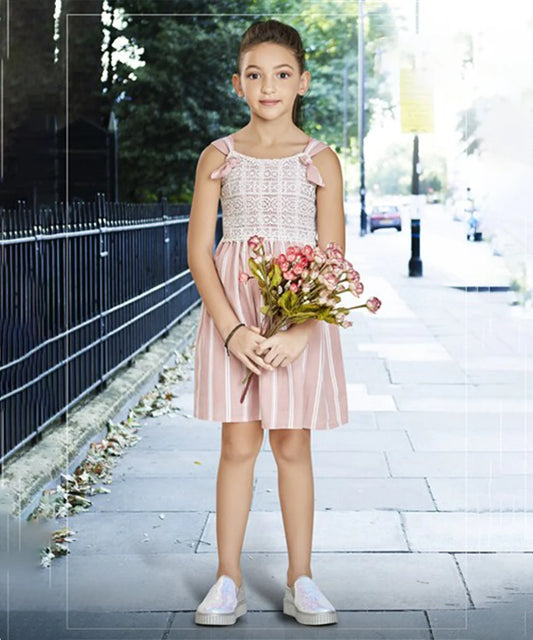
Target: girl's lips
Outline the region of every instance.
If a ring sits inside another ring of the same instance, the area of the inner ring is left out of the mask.
[[[280,101],[276,100],[271,100],[269,101],[265,100],[261,100],[260,103],[266,105],[273,105],[278,103]]]

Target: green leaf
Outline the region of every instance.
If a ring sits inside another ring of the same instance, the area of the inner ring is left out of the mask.
[[[264,279],[263,275],[258,267],[254,261],[253,258],[249,258],[248,262],[250,270],[251,271],[253,275],[260,283],[264,283]]]
[[[278,264],[274,262],[274,266],[271,271],[272,275],[270,276],[271,278],[271,286],[277,290],[277,288],[281,282],[282,278],[282,273],[280,268]]]

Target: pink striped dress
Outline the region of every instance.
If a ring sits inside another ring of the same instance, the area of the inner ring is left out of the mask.
[[[326,148],[326,144],[311,137],[304,150],[294,155],[280,158],[258,158],[242,154],[234,150],[233,135],[228,135],[211,143],[226,155],[224,163],[210,174],[211,179],[221,179],[221,200],[223,219],[223,236],[214,253],[214,262],[228,299],[239,320],[249,326],[260,326],[262,321],[260,288],[254,278],[241,284],[238,277],[241,271],[249,273],[248,264],[249,251],[247,240],[253,235],[264,236],[266,252],[278,255],[291,244],[317,245],[316,216],[316,188],[325,184],[311,157]],[[242,362],[224,350],[224,343],[203,303],[197,332],[194,368],[194,416],[200,419],[224,422],[243,422],[260,420],[264,429],[292,428],[331,429],[348,422],[347,393],[338,326],[323,321],[316,323],[306,348],[290,365],[253,376],[245,401],[241,404],[242,380],[248,370]]]

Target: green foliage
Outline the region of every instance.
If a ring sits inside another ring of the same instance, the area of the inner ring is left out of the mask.
[[[348,119],[349,145],[353,153],[357,138],[357,2],[338,3],[333,0],[326,0],[319,5],[288,0],[222,0],[215,2],[204,0],[173,2],[169,0],[115,0],[115,4],[126,12],[126,27],[119,34],[136,46],[144,48],[141,58],[146,65],[133,70],[122,62],[117,66],[110,90],[119,117],[119,174],[121,199],[133,201],[157,199],[164,195],[171,201],[191,201],[197,160],[202,150],[214,139],[244,126],[250,117],[247,104],[236,96],[231,82],[241,35],[252,22],[274,17],[290,24],[300,31],[308,55],[307,64],[312,76],[311,86],[302,103],[303,128],[308,133],[326,141],[339,152],[342,148],[343,132],[343,75],[345,64],[348,70]],[[374,4],[367,20],[367,122],[369,127],[372,106],[376,100],[389,100],[374,64],[376,52],[393,30],[389,9],[384,2]],[[150,13],[168,13],[177,15],[151,17]]]

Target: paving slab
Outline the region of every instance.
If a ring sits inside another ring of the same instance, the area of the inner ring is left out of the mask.
[[[9,613],[0,610],[0,637],[4,640],[160,640],[172,621],[172,614],[165,612],[108,612],[48,611],[33,610],[28,612],[10,609]]]
[[[335,478],[390,477],[384,454],[378,451],[373,452],[365,451],[330,451],[312,450],[313,471],[315,479],[321,478],[318,484],[322,482],[322,478]],[[274,486],[277,481],[277,471],[272,474],[262,474],[257,467],[254,475],[258,478],[258,486],[264,477],[269,477],[268,487]]]
[[[514,427],[506,424],[500,428],[488,428],[479,429],[469,421],[460,429],[449,429],[443,438],[443,430],[429,425],[425,427],[416,427],[410,426],[407,430],[415,451],[515,451],[533,451],[533,439],[529,436],[525,426]]]
[[[533,511],[533,474],[531,475],[476,478],[471,477],[455,478],[439,478],[427,477],[430,489],[437,505],[438,510],[445,511],[487,511],[502,512]],[[533,534],[531,538],[533,548]]]
[[[60,611],[71,610],[99,612],[156,611],[172,611],[184,605],[188,608],[196,607],[204,585],[213,579],[213,563],[204,561],[206,554],[196,554],[192,563],[190,553],[96,554],[88,559],[86,554],[77,553],[74,546],[68,556],[55,559],[48,570],[38,567],[25,567],[10,573],[9,586],[9,598],[10,608],[23,611],[33,611],[37,601],[41,611]],[[6,583],[4,579],[0,583],[0,601],[6,602]]]
[[[184,451],[189,450],[216,450],[220,448],[221,424],[207,421],[203,422],[181,417],[179,423],[173,416],[165,415],[157,418],[146,418],[141,421],[141,426],[138,433],[143,439],[134,446],[141,447],[145,450],[163,451],[174,450]]]
[[[513,596],[508,602],[485,608],[471,609],[463,611],[449,611],[431,610],[427,612],[434,640],[530,640],[533,636],[533,599],[525,596]]]
[[[160,611],[194,611],[215,579],[216,561],[214,554],[201,553],[194,555],[174,554],[109,554],[93,557],[89,563],[85,555],[75,554],[55,560],[51,572],[41,568],[10,574],[9,591],[10,610],[33,611],[37,601],[41,611],[58,611],[71,610],[97,612]],[[423,610],[428,608],[455,609],[468,606],[466,593],[453,556],[446,554],[376,553],[317,553],[313,557],[313,575],[325,593],[340,610],[396,610]],[[287,566],[286,554],[244,553],[242,563],[249,605],[252,610],[276,611],[280,609]],[[3,575],[0,587],[1,602],[6,602],[6,581]]]
[[[405,431],[395,430],[366,430],[346,429],[342,427],[331,432],[313,432],[312,437],[312,451],[358,452],[379,451],[401,451],[405,452],[412,451],[411,444]],[[342,458],[338,464],[341,469],[346,468],[350,472],[350,464],[342,465]]]
[[[485,355],[474,358],[469,358],[468,363],[468,369],[473,372],[480,371],[494,371],[521,372],[533,371],[533,358],[528,355],[526,351],[522,350],[522,356],[518,357],[510,355],[507,356]]]
[[[111,493],[94,496],[91,509],[98,512],[121,511],[152,511],[156,512],[179,511],[210,511],[215,509],[216,478],[167,478],[163,477],[153,478],[145,478],[129,477],[123,480],[118,474],[111,487]]]
[[[366,428],[371,429],[376,429],[377,425],[376,414],[372,412],[361,411],[357,411],[349,410],[348,415],[349,421],[346,425],[342,425],[341,429],[345,430],[353,428],[360,429]]]
[[[464,370],[454,362],[442,362],[437,366],[433,363],[406,362],[390,361],[387,366],[390,374],[390,381],[395,384],[406,383],[421,383],[425,384],[432,383],[449,383],[462,384],[471,382]]]
[[[253,611],[241,618],[231,629],[231,640],[306,640],[330,638],[338,640],[429,640],[430,636],[429,624],[424,613],[417,611],[386,611],[382,612],[364,611],[338,611],[338,623],[327,627],[316,627],[299,625],[292,617],[284,615],[281,611],[275,612]],[[225,636],[221,629],[193,628],[192,613],[177,613],[173,620],[168,638],[176,640],[193,639],[197,638],[219,640]]]
[[[101,513],[89,511],[79,513],[66,519],[58,519],[56,529],[66,525],[75,532],[75,554],[110,554],[129,553],[136,555],[155,553],[194,553],[200,539],[207,520],[208,513],[196,512],[170,512],[158,513],[151,511],[106,513],[104,518]]]
[[[392,394],[370,394],[366,385],[347,382],[347,391],[348,407],[350,411],[371,411],[375,412],[382,411],[393,411],[397,408]]]
[[[454,410],[450,411],[444,409],[440,411],[403,411],[395,413],[385,412],[376,414],[376,420],[379,429],[392,429],[399,428],[406,429],[412,427],[442,429],[448,430],[468,428],[470,430],[478,430],[499,428],[507,430],[512,427],[523,429],[529,425],[533,424],[533,412],[518,413],[514,412],[478,412],[474,413],[467,410],[459,412]]]
[[[408,549],[401,525],[399,514],[395,512],[363,511],[356,512],[344,511],[316,511],[314,517],[313,550],[318,552],[373,551],[407,551]],[[249,516],[243,548],[243,552],[248,553],[281,552],[287,549],[281,512],[252,511]],[[216,553],[216,514],[210,514],[198,548],[198,553]]]
[[[456,451],[410,451],[387,450],[386,457],[393,477],[426,477],[430,476],[434,479],[438,477],[467,477],[471,479],[477,477],[494,477],[502,475],[522,476],[529,473],[533,476],[533,452],[517,451],[513,452],[503,451]]]
[[[346,477],[340,478],[321,478],[315,482],[315,510],[350,510],[354,511],[374,509],[381,510],[414,510],[431,511],[436,509],[426,482],[422,479],[415,479],[379,477],[375,478]],[[252,509],[262,511],[279,509],[279,502],[277,490],[277,481],[272,478],[258,478],[255,489],[252,504]]]
[[[496,604],[510,602],[517,595],[526,594],[530,599],[533,595],[533,553],[510,553],[474,553],[456,554],[456,558],[466,582],[470,594],[475,607],[490,607]]]
[[[360,351],[369,351],[374,352],[377,356],[391,360],[413,362],[413,361],[438,363],[444,361],[451,361],[452,357],[440,343],[436,340],[423,341],[415,340],[405,342],[400,335],[397,341],[390,342],[382,341],[384,342],[361,343],[358,345]]]
[[[420,382],[405,382],[396,384],[389,389],[398,405],[408,400],[416,399],[422,402],[427,398],[431,400],[436,397],[443,401],[451,400],[453,402],[462,401],[471,397],[470,391],[475,387],[468,382],[462,381],[455,383],[449,383],[431,382],[429,381],[424,383]]]
[[[446,410],[453,412],[463,413],[468,412],[485,412],[489,411],[498,414],[502,412],[512,412],[522,415],[527,409],[528,404],[527,399],[522,397],[512,398],[503,397],[493,398],[488,397],[486,398],[462,397],[452,398],[432,397],[416,398],[403,398],[395,396],[395,401],[399,411],[436,411],[440,412]]]
[[[533,552],[533,513],[478,513],[465,511],[461,513],[453,512],[436,512],[430,513],[402,512],[405,533],[411,549],[416,552]]]

